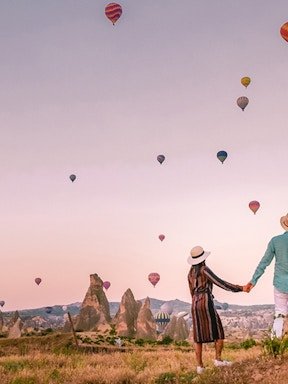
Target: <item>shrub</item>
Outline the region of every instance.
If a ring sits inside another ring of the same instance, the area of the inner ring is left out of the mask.
[[[157,377],[155,381],[155,384],[168,384],[166,383],[172,384],[177,383],[177,378],[175,373],[169,372],[165,372],[161,374]]]
[[[161,341],[158,341],[158,344],[163,345],[169,345],[173,343],[173,339],[169,336],[165,336]]]
[[[254,339],[250,338],[251,339],[248,339],[240,343],[240,347],[246,349],[246,350],[250,348],[251,348],[256,345],[256,341]]]
[[[263,339],[262,344],[264,352],[265,353],[269,355],[274,357],[281,356],[288,350],[288,337],[284,337],[280,339],[276,337],[270,338],[272,337],[265,337],[267,338]]]

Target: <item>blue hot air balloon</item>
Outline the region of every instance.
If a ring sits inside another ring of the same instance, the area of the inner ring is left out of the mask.
[[[222,150],[223,151],[219,151],[217,154],[217,158],[221,161],[222,165],[223,163],[226,159],[228,155],[226,151]]]

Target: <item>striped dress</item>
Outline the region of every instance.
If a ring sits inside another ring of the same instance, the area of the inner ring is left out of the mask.
[[[192,305],[193,335],[195,342],[200,343],[212,342],[219,339],[224,339],[224,330],[219,316],[214,305],[212,292],[213,284],[214,284],[226,290],[234,292],[239,292],[243,290],[242,286],[235,285],[222,280],[218,277],[203,263],[203,265],[200,269],[197,278],[195,268],[191,267],[188,277],[189,286],[192,298]]]

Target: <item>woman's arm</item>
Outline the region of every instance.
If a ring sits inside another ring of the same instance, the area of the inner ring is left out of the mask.
[[[235,292],[239,292],[243,291],[243,286],[232,284],[221,279],[217,276],[206,266],[205,266],[203,270],[203,272],[210,281],[214,284],[225,290]]]

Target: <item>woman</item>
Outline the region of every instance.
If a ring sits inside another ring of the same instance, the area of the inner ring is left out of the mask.
[[[222,280],[218,277],[206,266],[205,261],[211,252],[205,252],[202,247],[196,246],[191,250],[190,255],[187,261],[191,266],[188,276],[189,286],[192,298],[192,304],[193,336],[195,344],[195,349],[197,364],[197,373],[202,373],[204,369],[202,358],[202,343],[215,342],[215,355],[214,366],[227,366],[232,363],[221,358],[224,340],[224,333],[222,324],[219,316],[215,308],[213,300],[212,289],[214,284],[226,290],[234,292],[243,292],[243,286],[235,285]]]

